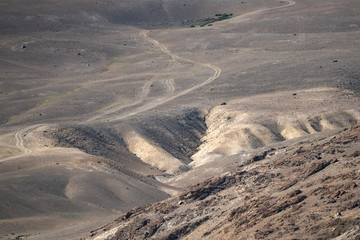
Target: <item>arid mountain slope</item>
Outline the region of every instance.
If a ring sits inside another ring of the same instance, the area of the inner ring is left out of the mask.
[[[284,148],[270,149],[262,154],[255,156],[234,171],[220,175],[193,186],[188,190],[176,196],[158,203],[143,207],[135,208],[114,222],[100,229],[93,231],[88,239],[230,239],[358,239],[360,235],[360,197],[359,193],[360,175],[360,125],[355,125],[349,129],[346,129],[337,134],[316,140],[300,142]]]
[[[266,179],[270,178],[280,185],[284,185],[289,174],[295,177],[313,165],[306,160],[297,167],[275,164],[275,155],[284,160],[281,148],[291,156],[291,147],[300,148],[299,142],[313,141],[355,124],[360,118],[359,113],[360,0],[253,0],[249,1],[229,0],[26,0],[0,1],[0,238],[9,239],[23,238],[34,239],[77,239],[113,220],[134,207],[162,201],[214,176],[221,175],[219,184],[216,179],[206,183],[211,194],[213,188],[234,194],[234,206],[241,204],[234,187],[218,186],[227,172],[233,172],[228,176],[247,179],[256,196],[258,189],[255,185],[263,180],[275,195],[261,195],[270,206],[276,207],[274,200],[284,201],[288,190],[279,193]],[[174,206],[180,214],[175,224],[187,218],[191,225],[184,225],[189,231],[206,220],[218,224],[214,219],[193,218],[192,211],[177,203],[193,201],[185,197],[175,199]],[[319,166],[325,167],[321,174],[341,164],[342,154],[335,153],[339,161],[335,163],[327,156]],[[253,155],[275,148],[265,160],[249,164]],[[311,190],[301,185],[301,178],[296,186],[307,196],[301,203],[312,199]],[[218,237],[216,230],[207,234],[199,228],[189,238],[201,236]],[[232,207],[214,203],[206,211],[226,211]],[[266,165],[255,164],[270,162],[272,167],[266,176],[255,180]],[[167,233],[162,224],[154,238],[164,230],[164,238]],[[252,219],[263,219],[248,212]],[[247,169],[233,170],[246,165]],[[303,149],[312,149],[303,143]],[[184,234],[180,224],[179,234]]]

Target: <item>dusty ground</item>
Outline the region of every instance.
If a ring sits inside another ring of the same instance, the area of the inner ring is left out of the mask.
[[[0,238],[13,239],[19,236],[34,239],[78,239],[134,207],[163,200],[209,178],[233,170],[247,162],[253,155],[273,147],[277,149],[304,141],[313,141],[356,123],[360,117],[359,92],[359,25],[360,4],[355,0],[330,1],[325,0],[269,1],[259,0],[249,1],[154,1],[42,1],[34,0],[31,4],[21,1],[0,3],[0,176]],[[233,14],[232,18],[199,27],[218,13]],[[275,167],[291,172],[292,167],[285,165]],[[356,219],[343,224],[356,227]],[[208,219],[199,220],[192,228]],[[275,175],[274,181],[284,181]],[[312,198],[308,188],[304,191]],[[197,238],[201,235],[188,235]]]

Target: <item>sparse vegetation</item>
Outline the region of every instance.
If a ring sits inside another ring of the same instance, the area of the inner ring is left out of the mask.
[[[0,124],[6,124],[10,122],[11,121],[11,117],[9,117],[0,122]]]
[[[38,107],[45,104],[49,102],[49,98],[45,98],[47,99],[44,99],[37,103],[35,107]]]
[[[108,62],[107,63],[107,64],[105,65],[110,66],[116,62],[117,62],[117,59],[114,59]]]
[[[211,26],[216,22],[225,20],[230,18],[234,15],[231,13],[222,13],[224,14],[217,13],[219,14],[215,14],[215,17],[204,19],[200,21],[202,23],[198,26],[203,27],[207,25],[207,26]],[[190,27],[195,27],[195,25],[191,25]]]
[[[74,86],[74,88],[63,92],[60,92],[56,94],[49,96],[49,97],[42,100],[37,103],[35,107],[37,107],[47,104],[55,98],[58,97],[66,96],[79,89],[81,87],[79,86]]]

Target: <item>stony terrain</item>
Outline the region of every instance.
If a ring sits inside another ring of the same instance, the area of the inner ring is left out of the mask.
[[[251,158],[233,171],[209,179],[193,186],[182,193],[161,202],[142,207],[132,209],[113,223],[102,228],[91,232],[89,239],[334,239],[358,239],[360,235],[360,197],[359,193],[360,175],[360,125],[355,125],[329,137],[322,137],[316,140],[305,140],[287,147],[273,148]]]
[[[357,190],[357,143],[349,134],[356,134],[356,128],[346,132],[360,120],[360,40],[360,2],[356,0],[253,0],[249,1],[227,0],[61,0],[17,0],[0,2],[0,239],[78,239],[93,234],[97,239],[136,233],[129,238],[214,238],[225,237],[301,238],[301,233],[309,234],[309,238],[356,235],[358,223],[350,214],[356,212]],[[123,215],[129,215],[116,224],[108,224],[103,235],[97,230]],[[335,142],[347,135],[350,142]],[[300,220],[309,219],[303,224]]]

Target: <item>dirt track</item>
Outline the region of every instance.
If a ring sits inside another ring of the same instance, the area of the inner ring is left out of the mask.
[[[0,162],[2,162],[6,161],[26,155],[32,152],[32,150],[26,147],[24,143],[24,134],[33,129],[42,126],[46,125],[44,124],[37,124],[30,126],[20,130],[17,132],[16,132],[14,136],[16,141],[16,147],[22,152],[21,154],[6,158],[2,159],[0,159]]]
[[[223,22],[227,22],[235,24],[239,21],[243,20],[245,18],[269,11],[285,8],[291,7],[292,6],[296,4],[296,1],[288,0],[286,5],[285,5],[274,7],[263,9],[248,13],[241,15],[231,19],[226,20]]]
[[[173,61],[177,61],[186,62],[205,67],[213,70],[214,74],[209,78],[202,82],[192,87],[175,94],[175,90],[171,80],[166,80],[165,83],[170,89],[170,95],[168,96],[161,97],[151,102],[149,102],[138,108],[135,108],[128,113],[124,114],[121,116],[113,116],[115,117],[107,116],[117,112],[118,111],[127,107],[136,105],[144,101],[143,100],[144,96],[137,102],[129,105],[124,106],[114,107],[88,119],[87,122],[97,121],[100,118],[107,118],[106,122],[111,122],[118,121],[145,111],[150,110],[159,106],[191,92],[199,88],[203,87],[217,79],[221,73],[221,69],[213,65],[205,63],[201,63],[188,59],[179,56],[175,54],[170,52],[164,45],[158,42],[158,41],[147,36],[148,32],[144,31],[140,33],[140,36],[157,47],[165,54],[171,57]],[[150,86],[153,78],[144,84],[143,89],[144,94],[146,96]]]
[[[75,0],[68,4],[59,3],[57,7],[32,5],[25,10],[11,1],[0,9],[1,40],[0,49],[4,61],[0,61],[0,176],[1,180],[0,237],[16,238],[7,234],[44,234],[32,238],[64,239],[60,229],[70,229],[66,236],[77,238],[88,227],[81,225],[81,231],[75,226],[85,218],[101,219],[104,215],[125,212],[132,207],[159,201],[183,189],[206,179],[234,169],[238,165],[247,161],[250,155],[268,147],[287,146],[298,141],[315,140],[333,131],[348,127],[360,119],[359,82],[359,2],[355,0],[320,0],[274,1],[254,0],[249,2],[232,0],[212,1],[165,1],[160,7],[157,0],[128,1],[125,5],[105,0],[94,3]],[[200,27],[203,22],[219,13],[234,13],[233,18]],[[260,171],[267,167],[251,166]],[[80,3],[82,12],[76,12]]]

